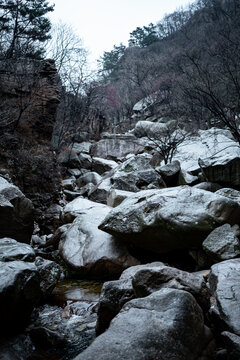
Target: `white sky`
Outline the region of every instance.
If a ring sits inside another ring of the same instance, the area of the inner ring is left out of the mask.
[[[54,12],[50,14],[51,21],[55,23],[59,20],[65,23],[71,24],[84,42],[84,46],[89,50],[91,61],[102,56],[104,51],[111,51],[114,45],[119,45],[121,41],[126,45],[129,38],[129,33],[136,29],[136,27],[147,25],[151,22],[155,24],[167,13],[171,13],[180,6],[184,6],[194,1],[192,0],[56,0],[49,3],[55,3],[55,8]]]

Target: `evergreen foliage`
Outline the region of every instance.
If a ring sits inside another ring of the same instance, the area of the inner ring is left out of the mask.
[[[53,11],[54,7],[53,5],[49,5],[48,1],[42,0],[0,0],[0,28],[1,50],[2,56],[9,59],[22,56],[36,58],[41,58],[44,49],[39,45],[50,38],[49,32],[51,27],[50,20],[45,15],[49,12]]]

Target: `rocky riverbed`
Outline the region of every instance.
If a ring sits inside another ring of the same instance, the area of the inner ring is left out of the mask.
[[[106,137],[93,145],[89,143],[76,144],[58,159],[64,163],[69,176],[62,180],[62,200],[46,210],[40,226],[35,221],[33,205],[16,186],[4,177],[0,177],[0,308],[2,338],[0,345],[0,360],[35,360],[39,359],[68,360],[152,359],[157,360],[240,360],[240,294],[239,290],[240,272],[240,171],[240,149],[226,130],[204,130],[180,144],[171,164],[163,165],[147,138],[137,139],[134,135],[116,136],[117,151],[114,147],[114,136]],[[127,154],[130,150],[136,154]]]

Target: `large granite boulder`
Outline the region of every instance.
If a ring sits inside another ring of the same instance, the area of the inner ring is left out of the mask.
[[[117,206],[121,203],[129,196],[134,193],[132,192],[121,190],[115,189],[111,189],[109,193],[108,194],[107,201],[107,205],[112,207],[116,207]]]
[[[61,269],[59,265],[56,262],[41,258],[42,257],[37,257],[35,261],[35,264],[37,268],[40,279],[40,287],[42,295],[42,299],[48,296],[52,291],[56,285],[60,277],[61,273]]]
[[[121,190],[128,191],[136,192],[142,189],[146,189],[147,187],[151,186],[151,188],[159,188],[166,187],[161,177],[157,171],[151,166],[150,162],[152,157],[148,154],[138,154],[140,155],[133,156],[128,159],[119,166],[111,178],[112,186],[113,188]]]
[[[240,207],[237,203],[227,198],[200,189],[192,188],[188,186],[181,186],[181,187],[153,190],[141,191],[132,195],[127,198],[117,207],[113,208],[101,224],[99,228],[111,234],[124,241],[135,244],[135,246],[161,253],[176,249],[185,248],[197,248],[201,247],[202,242],[213,229],[225,223],[235,224],[240,222],[240,218],[239,213]]]
[[[78,178],[76,184],[77,182],[77,186],[80,188],[90,183],[92,183],[94,185],[98,184],[101,180],[102,178],[98,173],[94,172],[88,172]]]
[[[173,160],[179,160],[181,164],[182,169],[191,173],[194,175],[203,170],[208,180],[209,181],[223,183],[223,179],[220,176],[220,172],[225,176],[225,172],[229,172],[229,166],[232,160],[240,157],[240,149],[237,143],[232,138],[230,131],[221,129],[212,128],[208,130],[199,130],[197,135],[188,138],[179,145],[176,152],[173,157]],[[209,168],[216,167],[213,171],[218,171],[218,175],[211,175]],[[218,169],[218,164],[221,169],[219,173]],[[199,165],[199,158],[202,160]],[[226,165],[226,171],[223,170]],[[232,177],[235,178],[237,174]],[[218,181],[219,178],[222,181]]]
[[[35,257],[35,254],[33,248],[29,245],[24,243],[20,243],[13,239],[9,238],[3,238],[1,239],[0,240],[0,261],[6,262],[9,261],[21,260],[23,261],[30,262],[34,261]]]
[[[0,262],[0,308],[1,328],[5,333],[10,332],[12,333],[25,326],[33,309],[39,301],[40,293],[40,285],[38,273],[36,266],[32,263],[20,261],[12,261],[8,262]]]
[[[141,141],[131,134],[127,135],[117,134],[112,134],[102,139],[91,147],[91,155],[94,157],[116,160],[120,158],[124,157],[128,154],[135,154],[143,150],[144,146]]]
[[[108,330],[97,338],[85,351],[75,358],[75,360],[113,360],[145,360],[149,359],[160,360],[189,360],[212,359],[213,355],[210,344],[212,340],[212,336],[210,330],[204,326],[203,313],[192,295],[184,291],[172,289],[164,289],[148,296],[148,297],[132,300],[124,305],[117,317],[112,321]]]
[[[21,242],[30,242],[33,231],[34,222],[33,219],[33,205],[31,201],[25,197],[21,191],[17,187],[10,183],[6,180],[0,176],[0,238],[9,237]]]
[[[177,186],[178,184],[179,178],[179,174],[181,169],[180,162],[178,161],[174,161],[170,163],[162,166],[156,167],[155,170],[159,173],[166,184],[168,186]]]
[[[219,262],[225,260],[232,259],[240,256],[240,245],[239,240],[235,234],[234,229],[233,230],[229,224],[225,224],[213,230],[204,241],[202,245],[203,245],[203,249],[211,259],[215,262]]]
[[[101,175],[106,172],[110,171],[117,167],[118,165],[115,161],[106,159],[99,158],[97,157],[93,157],[92,160],[92,170],[96,172]]]
[[[88,196],[89,200],[100,203],[105,204],[107,204],[107,200],[111,187],[111,182],[109,177],[105,177],[107,178],[104,178],[95,186],[90,190],[89,189]]]
[[[214,265],[211,267],[211,271],[209,277],[209,284],[210,290],[213,296],[213,302],[211,310],[213,317],[218,325],[224,330],[227,330],[239,336],[240,334],[240,290],[239,286],[240,278],[240,259],[233,259],[231,260],[227,260]]]
[[[63,208],[62,219],[65,223],[69,223],[73,221],[76,217],[82,213],[82,211],[86,211],[89,210],[94,207],[94,208],[97,207],[101,208],[101,204],[95,203],[87,199],[80,196],[70,202]]]
[[[86,205],[88,203],[88,207],[82,208],[79,214],[60,241],[59,246],[60,253],[65,262],[82,276],[115,278],[120,275],[123,270],[130,266],[138,264],[138,261],[129,254],[124,244],[117,241],[110,235],[98,229],[98,226],[109,212],[111,208],[105,205],[96,203],[86,200]]]

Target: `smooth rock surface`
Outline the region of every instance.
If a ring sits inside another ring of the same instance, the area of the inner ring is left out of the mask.
[[[117,207],[112,209],[101,224],[99,228],[117,237],[122,240],[132,243],[139,247],[147,249],[161,253],[176,249],[185,248],[199,248],[206,237],[214,228],[225,223],[235,224],[240,221],[239,206],[236,202],[221,196],[203,190],[192,188],[188,186],[182,186],[180,187],[163,189],[159,190],[151,190],[141,191],[130,196],[126,199]]]
[[[221,324],[223,330],[227,330],[239,336],[240,334],[240,290],[239,286],[240,280],[240,259],[234,259],[230,260],[227,260],[220,263],[216,264],[211,267],[211,271],[209,277],[209,285],[211,293],[214,301],[211,309],[216,320],[218,324]]]
[[[202,311],[191,294],[184,291],[171,289],[163,289],[145,298],[135,299],[125,304],[119,314],[112,321],[108,330],[97,338],[85,351],[75,358],[75,360],[113,360],[145,360],[149,359],[160,360],[199,360],[205,351],[205,359],[212,359],[212,354],[208,354],[207,347],[212,338],[211,331],[204,326]]]
[[[101,277],[114,278],[120,275],[121,272],[127,267],[138,264],[138,261],[129,254],[124,244],[118,242],[110,235],[98,229],[98,226],[112,208],[102,204],[98,204],[88,201],[88,206],[80,209],[80,213],[61,240],[59,246],[60,253],[65,262],[71,267],[78,271],[82,276],[86,275],[97,278]],[[84,203],[87,204],[87,199]]]
[[[21,260],[23,261],[30,262],[34,261],[35,257],[35,254],[33,248],[29,245],[24,243],[20,243],[13,239],[9,238],[3,238],[1,239],[0,240],[0,261],[6,262],[9,261]]]
[[[202,245],[203,245],[203,249],[211,259],[215,262],[219,262],[225,260],[232,259],[240,256],[240,245],[239,240],[233,231],[229,224],[225,224],[213,230],[204,241]]]

